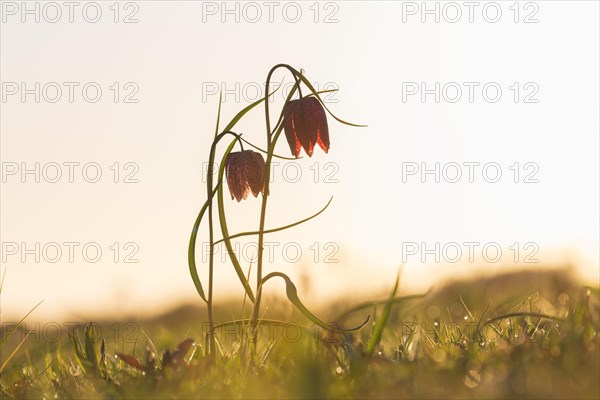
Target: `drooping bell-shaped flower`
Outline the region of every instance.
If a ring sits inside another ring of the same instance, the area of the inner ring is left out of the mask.
[[[261,154],[250,150],[244,150],[246,151],[232,152],[227,156],[226,163],[226,176],[227,182],[231,195],[232,199],[236,199],[239,203],[243,199],[247,198],[250,192],[256,197],[260,192],[264,193],[265,188],[263,181],[263,177],[265,169],[265,162]]]
[[[299,156],[302,147],[310,158],[312,155],[316,143],[327,153],[330,147],[328,127],[325,110],[317,98],[310,96],[295,100],[289,101],[284,107],[284,115],[288,116],[284,126],[285,134],[292,153],[295,157]]]

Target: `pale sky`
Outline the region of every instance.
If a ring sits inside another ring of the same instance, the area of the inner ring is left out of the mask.
[[[539,270],[551,265],[573,264],[582,280],[599,283],[599,4],[590,1],[483,2],[471,9],[461,3],[428,2],[429,15],[419,2],[266,2],[244,3],[198,2],[137,1],[113,6],[113,2],[79,3],[71,9],[61,3],[27,2],[31,14],[24,11],[21,2],[3,2],[0,45],[2,93],[0,129],[2,169],[1,213],[2,271],[7,271],[1,300],[3,319],[15,319],[41,300],[45,301],[31,318],[40,320],[85,318],[99,314],[144,316],[182,302],[200,302],[187,270],[187,244],[196,214],[207,197],[203,173],[215,125],[219,89],[223,89],[222,124],[263,93],[267,71],[280,61],[302,69],[318,89],[339,88],[339,93],[325,97],[329,108],[339,117],[369,127],[353,129],[328,118],[331,142],[329,155],[317,149],[313,157],[275,166],[266,226],[281,226],[315,213],[334,195],[330,208],[315,220],[292,230],[266,236],[274,256],[265,269],[286,272],[297,281],[303,299],[312,304],[346,295],[373,295],[389,289],[399,266],[404,263],[402,291],[424,290],[443,279],[527,266]],[[258,228],[260,198],[238,203],[227,198],[230,233]],[[217,267],[215,299],[242,298],[243,293],[231,266],[224,262]],[[265,144],[264,107],[258,108],[235,128],[261,147]],[[239,242],[246,268],[254,252],[248,241]],[[199,266],[206,285],[206,264],[202,262],[205,229],[198,246]],[[276,92],[271,112],[280,111],[284,97]],[[289,147],[282,136],[277,151],[289,157]],[[283,295],[282,286],[273,282],[267,293]],[[291,77],[280,70],[274,80],[291,82]],[[300,283],[310,273],[311,287]],[[504,256],[498,261],[494,252],[499,248]]]

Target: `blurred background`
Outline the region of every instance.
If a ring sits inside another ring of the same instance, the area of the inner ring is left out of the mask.
[[[1,299],[3,320],[16,320],[43,299],[31,320],[86,319],[101,315],[113,317],[154,315],[182,303],[200,303],[187,268],[187,247],[193,222],[206,197],[206,166],[222,90],[221,119],[223,127],[239,110],[262,96],[268,70],[281,61],[302,69],[317,89],[340,89],[323,97],[328,108],[340,118],[369,127],[353,128],[329,119],[331,151],[274,165],[266,226],[281,226],[315,213],[334,197],[327,211],[307,224],[268,236],[267,271],[280,270],[295,278],[304,301],[311,306],[347,296],[364,297],[388,291],[401,264],[403,292],[421,291],[448,278],[474,277],[525,268],[537,271],[566,266],[581,281],[597,285],[599,277],[599,47],[598,2],[579,2],[575,8],[566,2],[481,3],[472,9],[461,3],[431,2],[148,2],[88,3],[3,2],[0,35],[1,126],[1,211],[2,273],[6,273]],[[227,198],[230,233],[258,228],[260,198],[238,203]],[[216,301],[243,300],[243,291],[221,248],[216,276]],[[260,106],[236,126],[236,131],[263,148],[265,143],[264,109]],[[273,78],[285,84],[269,104],[278,113],[292,80],[282,69]],[[247,269],[257,252],[251,240],[240,240],[236,252]],[[198,264],[206,281],[206,230],[198,241]],[[267,295],[283,295],[283,287],[274,282]],[[279,155],[291,155],[283,137],[278,146]]]

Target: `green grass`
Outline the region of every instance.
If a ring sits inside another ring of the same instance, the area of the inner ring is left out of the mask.
[[[1,398],[514,398],[600,398],[599,288],[583,287],[575,282],[563,271],[513,273],[475,280],[451,282],[433,289],[423,298],[403,298],[401,291],[389,300],[383,292],[380,301],[330,304],[315,312],[342,327],[359,325],[370,314],[369,323],[356,333],[334,333],[317,328],[300,313],[279,306],[276,300],[266,301],[268,309],[263,316],[258,344],[249,343],[246,322],[232,323],[216,330],[217,357],[205,357],[206,346],[202,322],[207,320],[205,307],[186,306],[150,320],[126,321],[97,321],[92,332],[83,321],[71,339],[65,332],[54,341],[34,331],[28,335],[22,330],[33,326],[21,325],[1,347],[0,366],[17,349],[0,376]],[[215,305],[215,320],[219,323],[250,317],[239,314],[240,304]],[[183,341],[188,338],[196,339],[195,345]]]

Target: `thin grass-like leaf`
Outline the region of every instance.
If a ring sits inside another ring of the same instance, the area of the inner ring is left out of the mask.
[[[195,258],[195,250],[197,237],[199,226],[207,209],[209,204],[209,200],[207,199],[200,211],[197,217],[193,227],[188,248],[188,264],[190,273],[195,286],[201,298],[207,303],[207,299],[204,291],[198,274],[197,269]],[[212,198],[216,193],[219,185],[218,183],[212,194]]]
[[[29,331],[23,338],[20,342],[12,352],[6,359],[2,365],[0,367],[0,376],[8,363],[15,355],[25,342],[29,336],[32,332],[33,331]]]
[[[367,125],[364,125],[351,123],[341,119],[332,113],[324,102],[319,95],[319,93],[313,86],[307,78],[299,71],[295,70],[295,72],[300,80],[310,89],[313,95],[317,98],[332,117],[339,122],[346,125],[357,127],[367,127]]]
[[[480,327],[485,316],[489,310],[491,306],[491,302],[488,302],[487,306],[486,307],[481,315],[478,320],[475,329],[480,338],[481,336]]]
[[[262,232],[267,233],[272,233],[288,229],[301,224],[310,220],[316,217],[326,210],[332,201],[333,199],[333,195],[328,202],[320,211],[313,215],[297,222],[280,227],[271,229],[266,229]],[[259,231],[252,231],[250,232],[244,232],[240,233],[227,237],[226,239],[230,240],[241,237],[246,236],[255,235],[259,234]],[[215,242],[215,245],[224,241],[225,238],[219,240]]]
[[[239,261],[234,251],[230,239],[228,239],[229,235],[225,212],[224,199],[223,178],[226,162],[225,163],[227,157],[233,148],[237,140],[234,140],[227,148],[223,157],[219,170],[217,185],[218,189],[217,199],[218,203],[218,212],[222,235],[225,239],[223,241],[226,247],[235,271],[251,302],[255,303],[255,297],[249,284]],[[216,245],[217,242],[213,243]]]
[[[219,130],[220,117],[221,113],[222,99],[222,92],[220,92],[219,95],[219,104],[215,131],[214,138],[216,138],[218,134]]]
[[[361,303],[347,310],[337,318],[338,321],[347,318],[351,314],[368,308],[386,304],[390,300],[388,299],[379,301]],[[402,296],[400,297],[394,297],[391,301],[396,304],[408,301],[425,297],[430,291],[422,294]]]
[[[141,332],[145,337],[147,341],[147,347],[150,347],[150,349],[154,354],[158,354],[159,353],[153,341],[152,340],[145,331],[146,330],[142,329]]]
[[[379,343],[382,337],[383,332],[387,323],[392,307],[399,283],[399,274],[398,274],[394,287],[390,294],[388,299],[384,305],[381,315],[377,321],[373,333],[369,339],[366,345],[365,350],[365,355],[368,357],[372,356],[376,347]]]
[[[471,312],[470,310],[465,303],[462,297],[462,295],[459,295],[459,299],[463,307],[468,314],[468,315],[472,322],[473,321],[475,320],[474,316]]]
[[[5,335],[4,336],[0,342],[0,346],[5,343],[8,339],[18,328],[31,313],[39,306],[43,303],[43,300],[36,305],[23,317],[21,319],[9,332]]]
[[[559,317],[553,316],[545,314],[532,312],[516,312],[514,313],[510,313],[498,316],[490,319],[483,324],[482,327],[486,326],[493,323],[493,322],[509,318],[520,317],[533,317],[540,318],[549,319],[557,321],[563,321],[566,319]]]
[[[269,356],[272,352],[274,347],[277,342],[277,340],[273,340],[267,347],[264,352],[260,360],[259,365],[260,368],[264,367]]]
[[[261,282],[261,286],[270,279],[276,277],[280,277],[286,282],[286,294],[291,303],[305,316],[310,320],[321,327],[330,331],[339,332],[353,332],[362,328],[368,321],[369,317],[357,327],[344,329],[326,323],[322,321],[306,308],[300,300],[297,293],[297,289],[293,282],[286,274],[279,272],[272,272],[263,278]]]
[[[5,278],[6,276],[7,268],[5,268],[3,273],[2,274],[2,278],[0,280],[0,294],[2,293],[2,289],[4,285]]]
[[[274,94],[282,86],[280,85],[266,96],[254,102],[243,109],[237,114],[223,130],[223,132],[231,131],[237,123],[244,115],[263,102],[267,98]]]
[[[242,141],[250,146],[255,149],[267,155],[267,151],[242,138],[241,139]],[[302,157],[297,158],[293,157],[289,157],[281,156],[273,153],[273,157],[280,159],[291,161],[295,161],[302,158]]]

